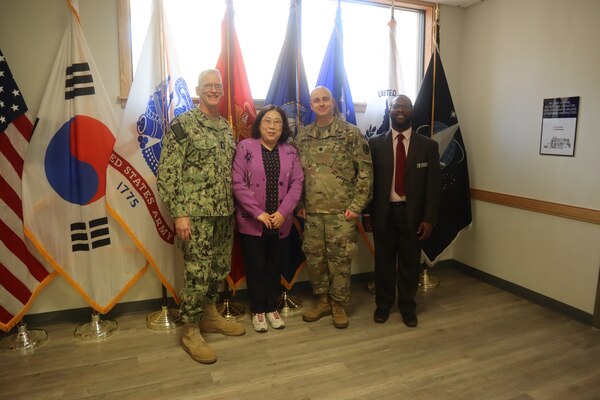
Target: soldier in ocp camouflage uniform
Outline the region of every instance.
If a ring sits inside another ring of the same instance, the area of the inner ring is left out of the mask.
[[[226,120],[219,115],[218,108],[223,92],[221,76],[218,70],[209,70],[201,72],[196,90],[199,97],[198,107],[180,115],[175,119],[164,136],[157,183],[159,194],[174,220],[179,244],[184,254],[184,285],[181,291],[181,318],[186,323],[182,339],[182,347],[194,360],[204,363],[216,362],[216,354],[205,342],[200,332],[215,332],[235,336],[245,334],[244,325],[224,320],[214,307],[218,297],[218,286],[230,271],[231,251],[233,239],[233,199],[231,175],[231,168],[235,147],[231,129]]]
[[[350,286],[351,264],[357,245],[357,233],[356,220],[372,197],[372,163],[368,143],[357,127],[334,116],[334,102],[331,92],[326,87],[316,87],[311,94],[310,106],[316,115],[316,121],[299,131],[296,139],[305,176],[303,201],[300,206],[299,215],[305,217],[303,249],[306,257],[306,265],[313,289],[317,299],[313,307],[303,314],[303,319],[308,322],[313,322],[330,313],[333,315],[333,323],[336,328],[346,328],[349,322],[343,306],[350,298]]]

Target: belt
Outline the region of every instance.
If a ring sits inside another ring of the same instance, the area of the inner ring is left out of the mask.
[[[401,201],[399,202],[390,202],[390,205],[395,206],[405,206],[406,202],[405,201]]]

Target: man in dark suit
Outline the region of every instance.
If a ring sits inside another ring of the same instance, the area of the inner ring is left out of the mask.
[[[376,308],[374,315],[375,323],[386,323],[398,289],[398,306],[404,323],[409,327],[416,327],[417,323],[415,298],[418,286],[420,267],[421,242],[430,237],[437,214],[440,200],[440,169],[438,143],[431,139],[412,131],[412,101],[407,97],[402,95],[394,98],[390,106],[391,131],[371,138],[369,144],[372,154],[374,178],[373,198],[363,218],[363,223],[367,231],[373,231],[375,246],[375,270]]]

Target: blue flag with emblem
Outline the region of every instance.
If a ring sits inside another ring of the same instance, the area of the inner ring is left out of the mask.
[[[273,104],[279,106],[285,110],[292,132],[296,134],[298,125],[307,125],[310,121],[310,95],[301,55],[300,40],[300,7],[299,0],[291,0],[286,34],[269,89],[265,99],[265,104]]]
[[[310,95],[303,65],[300,48],[300,5],[298,0],[291,0],[286,35],[269,89],[264,104],[273,104],[281,107],[285,111],[293,133],[297,132],[297,126],[308,124],[310,116],[309,109]],[[283,251],[282,270],[282,283],[287,289],[291,289],[305,261],[305,257],[301,249],[301,234],[303,227],[303,219],[297,218],[294,222],[290,235],[285,239],[290,249]]]
[[[356,125],[356,117],[350,87],[345,69],[343,47],[343,36],[340,1],[338,0],[335,23],[331,37],[329,41],[321,67],[317,80],[316,86],[323,86],[328,88],[331,92],[336,102],[339,113],[339,117],[355,125]],[[311,110],[311,122],[315,118],[314,114]]]

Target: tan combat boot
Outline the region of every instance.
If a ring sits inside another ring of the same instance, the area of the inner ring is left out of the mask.
[[[217,310],[215,304],[205,304],[203,307],[204,312],[202,320],[198,324],[201,332],[206,333],[218,333],[229,336],[240,336],[246,333],[245,328],[241,323],[237,322],[229,321],[221,316]]]
[[[332,301],[332,308],[333,324],[336,328],[341,329],[347,328],[349,324],[349,320],[343,307],[339,302]]]
[[[196,324],[192,323],[185,324],[181,341],[182,347],[190,356],[194,360],[200,363],[207,364],[213,363],[217,360],[215,352],[208,345],[200,333]]]
[[[320,294],[314,304],[312,308],[308,309],[303,315],[303,320],[307,322],[313,322],[318,320],[324,316],[331,314],[331,307],[328,301],[328,294]]]

